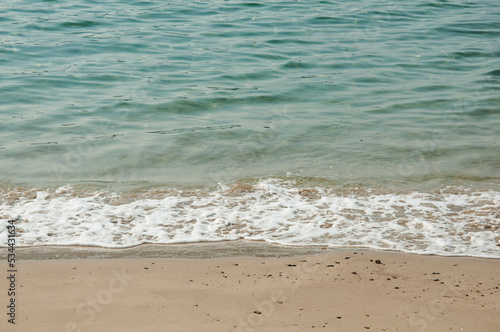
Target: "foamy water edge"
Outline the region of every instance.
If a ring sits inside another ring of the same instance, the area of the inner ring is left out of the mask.
[[[143,193],[128,194],[99,191],[82,192],[66,186],[51,190],[16,192],[4,192],[0,201],[0,222],[3,226],[0,231],[0,241],[3,247],[7,242],[7,220],[18,218],[16,244],[20,247],[47,245],[68,246],[93,246],[105,248],[122,248],[145,244],[164,244],[243,240],[264,241],[275,244],[301,246],[358,247],[422,254],[500,258],[500,192],[492,190],[482,191],[463,188],[447,188],[440,191],[393,193],[354,189],[349,190],[315,187],[299,187],[290,181],[265,178],[253,184],[222,186],[213,190],[154,189]]]

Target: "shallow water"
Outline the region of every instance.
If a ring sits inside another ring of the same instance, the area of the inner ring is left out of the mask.
[[[372,1],[350,2],[320,1],[270,1],[264,2],[206,1],[133,1],[127,2],[74,0],[41,2],[13,1],[0,5],[0,181],[3,191],[1,219],[20,216],[35,229],[46,222],[53,231],[76,219],[82,226],[90,220],[71,210],[66,220],[57,211],[53,225],[46,219],[58,202],[46,202],[48,210],[36,210],[26,201],[11,201],[7,197],[51,190],[70,184],[74,191],[87,190],[107,195],[126,195],[161,188],[175,192],[196,188],[213,194],[244,181],[258,183],[277,182],[286,192],[283,197],[293,196],[297,188],[355,193],[357,189],[389,192],[405,203],[409,194],[429,196],[448,186],[466,194],[461,214],[467,204],[483,210],[476,196],[490,195],[486,220],[473,213],[469,219],[461,217],[466,239],[475,222],[487,222],[490,234],[488,249],[464,248],[476,240],[470,238],[463,243],[452,236],[440,235],[448,245],[462,248],[456,251],[419,244],[419,238],[393,238],[393,247],[408,251],[498,256],[498,193],[500,181],[500,6],[497,1]],[[305,239],[279,228],[262,238],[270,242],[385,247],[359,235],[372,228],[362,223],[366,210],[353,219],[353,242],[333,236],[307,234]],[[90,243],[104,245],[98,236],[81,239],[72,235],[50,236],[31,236],[27,229],[20,236],[22,244]],[[105,244],[118,246],[146,242],[173,242],[162,237],[132,236],[128,243],[112,239],[128,237],[113,228]],[[432,222],[451,212],[440,208],[423,216],[406,210],[407,223]],[[187,240],[178,236],[177,241],[220,240],[216,235],[199,238],[188,232]],[[117,217],[97,213],[95,221],[105,224]],[[240,210],[224,216],[230,223],[244,216]],[[329,219],[320,212],[315,222],[326,224]],[[396,212],[379,207],[382,214],[394,217]],[[358,203],[369,199],[363,195],[351,198]],[[212,202],[216,209],[225,208],[225,203]],[[256,218],[260,207],[256,206],[250,217]],[[234,238],[254,238],[236,232]],[[192,206],[194,215],[205,212]],[[326,201],[338,194],[328,192]]]

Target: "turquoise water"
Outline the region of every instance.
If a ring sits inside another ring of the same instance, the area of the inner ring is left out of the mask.
[[[230,1],[115,1],[70,0],[66,1],[9,1],[0,5],[0,222],[18,217],[19,245],[92,245],[118,248],[145,243],[170,243],[248,239],[284,244],[366,247],[429,254],[500,257],[500,3],[496,1],[274,1],[256,2]],[[0,240],[6,243],[6,228],[0,228]]]
[[[128,2],[71,0],[37,2],[13,1],[0,5],[1,42],[0,171],[2,180],[14,183],[71,183],[81,181],[141,182],[169,184],[192,184],[225,182],[250,177],[291,175],[327,178],[341,183],[374,184],[382,182],[412,184],[430,180],[449,184],[461,180],[495,182],[500,176],[500,4],[496,1],[372,1],[350,2],[320,1],[277,1],[255,2],[225,1],[132,1]]]

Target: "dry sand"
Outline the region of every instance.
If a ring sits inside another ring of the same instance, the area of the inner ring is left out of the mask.
[[[448,257],[424,256],[363,250],[340,250],[333,252],[281,258],[233,257],[206,259],[143,258],[139,259],[71,259],[22,261],[18,263],[16,321],[15,326],[7,323],[7,281],[0,283],[3,312],[0,331],[292,331],[500,331],[500,260]]]

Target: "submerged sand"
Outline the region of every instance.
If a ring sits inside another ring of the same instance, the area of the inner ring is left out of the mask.
[[[0,323],[0,331],[314,331],[318,330],[331,331],[500,331],[500,260],[456,257],[424,256],[367,250],[347,250],[323,251],[315,249],[316,253],[287,257],[252,257],[244,256],[192,259],[154,257],[144,258],[87,258],[47,260],[23,260],[18,263],[16,325],[8,324],[6,314]],[[3,307],[9,303],[5,292],[1,291]],[[0,285],[4,291],[9,287],[4,279]]]

